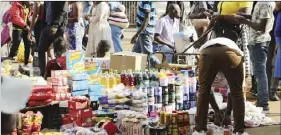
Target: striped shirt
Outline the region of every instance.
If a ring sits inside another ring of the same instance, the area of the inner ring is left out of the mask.
[[[147,32],[153,34],[154,32],[155,27],[156,23],[156,13],[155,2],[143,1],[139,2],[138,3],[138,8],[136,21],[137,23],[137,29],[138,31],[141,26],[143,22],[145,17],[145,13],[149,13],[150,15],[150,17],[148,25],[143,32]]]

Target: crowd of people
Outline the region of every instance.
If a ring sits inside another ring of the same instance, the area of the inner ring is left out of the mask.
[[[200,53],[198,64],[199,74],[199,86],[197,102],[197,114],[196,125],[196,132],[207,131],[207,120],[208,104],[210,103],[216,112],[216,120],[217,125],[223,124],[226,125],[231,124],[230,117],[233,109],[234,123],[234,132],[244,133],[244,120],[245,108],[243,96],[243,83],[245,78],[252,77],[253,91],[258,98],[255,106],[262,107],[264,111],[269,111],[268,100],[278,101],[277,91],[281,74],[280,70],[281,36],[281,2],[225,2],[221,1],[213,2],[190,2],[188,8],[186,2],[167,2],[166,12],[158,19],[156,12],[156,2],[146,1],[138,2],[136,19],[137,27],[137,31],[132,37],[131,42],[133,45],[132,51],[145,54],[152,54],[155,52],[164,52],[168,63],[172,63],[174,59],[175,47],[175,34],[183,31],[187,27],[193,26],[199,38],[194,47],[198,49]],[[26,2],[11,2],[12,7],[9,10],[13,26],[12,37],[12,46],[10,50],[9,58],[12,59],[16,56],[19,44],[23,39],[25,50],[24,65],[27,65],[30,57],[33,41],[36,45],[34,52],[37,52],[39,57],[39,65],[42,76],[48,77],[52,69],[66,69],[64,54],[66,50],[85,50],[86,57],[108,57],[109,53],[124,51],[121,41],[123,37],[123,30],[129,27],[129,21],[125,11],[126,7],[119,2],[47,2]],[[222,72],[227,80],[230,88],[226,114],[223,119],[219,114],[219,110],[211,93],[211,85],[218,72]],[[162,63],[156,56],[150,55],[150,64],[154,67]],[[275,62],[268,58],[269,52],[274,52],[276,43],[278,47]],[[267,62],[275,66],[274,73],[266,71],[273,70],[267,66]],[[46,62],[47,58],[51,58],[49,62]],[[272,75],[269,79],[268,74]],[[220,60],[220,64],[216,63]],[[267,50],[270,48],[274,50]]]

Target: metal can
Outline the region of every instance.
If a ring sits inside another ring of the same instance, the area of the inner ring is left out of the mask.
[[[192,101],[196,101],[196,92],[190,92],[189,95],[189,100]]]
[[[183,123],[190,125],[189,124],[189,113],[187,112],[182,112],[183,119]]]
[[[183,104],[183,110],[189,110],[190,108],[190,101],[184,101]]]
[[[173,126],[171,125],[169,126],[168,127],[168,135],[172,135],[173,131]]]
[[[171,113],[165,113],[165,122],[163,122],[167,125],[170,125],[171,123]]]
[[[196,107],[196,101],[190,101],[190,108],[192,108]]]
[[[183,88],[183,92],[184,94],[188,94],[189,92],[189,86],[185,86],[184,84]]]
[[[160,113],[160,124],[164,124],[165,122],[165,113],[166,112],[162,111]]]
[[[157,104],[162,103],[162,95],[159,95],[155,96],[155,103]]]
[[[168,92],[174,92],[175,91],[174,86],[174,84],[169,84],[168,87]]]
[[[173,125],[173,126],[172,130],[173,128],[172,135],[178,135],[178,126],[177,125]]]
[[[169,97],[169,95],[167,94],[163,94],[162,100],[163,98],[162,102],[164,106],[168,105]]]
[[[147,90],[147,96],[154,96],[154,87],[148,87]]]
[[[183,119],[183,113],[182,112],[178,112],[177,115],[177,117],[178,123],[182,124],[184,120]]]
[[[159,96],[162,95],[162,87],[155,87],[155,89],[153,90],[155,90],[154,94],[155,96]]]
[[[155,105],[153,104],[149,104],[148,107],[148,112],[152,112],[155,111]]]
[[[172,113],[171,116],[171,123],[173,124],[177,124],[178,122],[177,117],[177,113]]]
[[[170,92],[169,95],[168,99],[169,97],[168,101],[169,99],[168,103],[175,103],[175,92]]]
[[[189,94],[183,94],[183,101],[189,101],[190,97],[189,99]]]
[[[164,86],[162,86],[162,94],[164,94],[168,93],[168,87]]]
[[[178,110],[178,111],[183,109],[183,104],[181,103],[176,103],[176,110]]]
[[[157,112],[161,112],[162,110],[162,104],[155,104],[155,111]]]

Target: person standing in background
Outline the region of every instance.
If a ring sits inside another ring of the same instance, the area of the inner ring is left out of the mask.
[[[111,30],[112,39],[115,52],[119,52],[123,51],[122,45],[121,44],[122,28],[116,25],[112,24],[110,24]],[[110,10],[110,17],[115,17],[112,14],[116,13],[116,10],[119,10],[123,8],[124,13],[125,15],[125,7],[119,2],[109,2]],[[118,8],[119,7],[121,8]]]
[[[30,55],[31,41],[28,36],[31,32],[30,30],[28,18],[30,13],[30,6],[28,1],[24,1],[26,2],[12,2],[12,6],[10,9],[11,20],[13,25],[12,40],[13,40],[11,49],[10,50],[9,58],[12,59],[17,55],[18,48],[20,44],[22,39],[23,39],[24,43],[24,67],[27,68],[28,68],[29,57]]]
[[[45,72],[46,60],[46,56],[45,51],[46,53],[49,49],[54,40],[59,37],[64,37],[64,33],[66,29],[68,18],[67,20],[68,2],[62,1],[54,1],[56,2],[50,1],[45,1],[44,4],[44,23],[46,23],[46,27],[42,30],[39,43],[39,50],[38,48],[39,60],[40,71],[41,76],[44,76]],[[53,48],[56,48],[56,46],[53,46]],[[53,50],[58,50],[56,49],[55,49]]]
[[[88,41],[86,49],[86,54],[85,52],[86,57],[96,57],[97,53],[97,47],[100,40],[107,40],[110,42],[111,46],[111,52],[113,52],[111,32],[111,30],[110,26],[108,22],[108,18],[110,13],[110,9],[108,4],[105,2],[95,2],[96,6],[97,6],[92,13],[92,17],[90,18],[89,35]]]
[[[87,43],[88,39],[89,23],[90,15],[91,17],[91,12],[93,8],[93,2],[88,1],[84,1],[83,4],[83,16],[85,31],[83,39],[83,50],[85,50]]]
[[[273,76],[271,80],[271,84],[269,92],[269,99],[272,101],[279,101],[279,97],[277,95],[277,91],[279,83],[281,76],[281,2],[276,2],[276,6],[274,12],[275,19],[276,23],[274,30],[275,42],[276,40],[277,46],[277,52],[275,62],[274,72]]]
[[[137,33],[133,36],[131,40],[131,44],[134,44],[132,51],[133,52],[147,54],[152,54],[153,52],[153,44],[152,46],[154,32],[156,23],[156,15],[155,2],[149,1],[140,1],[142,2],[138,2],[138,8],[136,21],[137,23]],[[151,55],[150,60],[150,64],[154,67],[158,64],[160,64],[160,62],[155,55]]]
[[[84,24],[82,16],[82,3],[80,2],[69,2],[68,22],[67,27],[66,38],[67,36],[67,46],[68,50],[82,50],[82,42],[84,34],[84,30],[85,30]]]
[[[244,24],[246,24],[251,27],[250,32],[250,43],[249,48],[254,70],[254,76],[256,77],[257,83],[258,100],[256,104],[257,107],[262,107],[265,112],[269,110],[268,101],[269,97],[268,88],[268,80],[266,70],[267,54],[268,48],[271,38],[270,34],[269,34],[273,27],[274,21],[274,17],[273,13],[275,6],[275,2],[257,2],[256,6],[255,4],[254,10],[252,16],[239,17],[240,21]],[[252,19],[251,21],[246,19],[245,17],[249,18],[248,17]]]

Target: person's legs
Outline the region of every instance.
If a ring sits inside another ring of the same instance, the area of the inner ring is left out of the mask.
[[[140,35],[137,40],[132,49],[132,52],[139,53],[143,52],[141,50],[141,46],[140,39],[141,41]]]
[[[173,61],[173,56],[174,50],[165,45],[158,45],[158,51],[160,52],[164,52],[164,53],[166,57],[166,59],[168,63],[172,63]]]
[[[22,31],[20,30],[13,30],[12,35],[12,45],[10,51],[9,57],[12,58],[16,56],[17,54],[18,48],[21,42],[22,36]]]
[[[220,57],[222,58],[221,61],[225,61],[227,64],[223,66],[222,70],[227,80],[230,87],[230,95],[231,99],[230,99],[229,103],[232,102],[233,111],[234,121],[234,132],[238,132],[243,133],[244,131],[245,126],[244,124],[245,106],[243,94],[243,90],[242,86],[244,77],[243,63],[243,59],[242,57],[237,55],[236,53],[232,51],[228,51],[225,56]]]
[[[280,80],[281,76],[281,37],[275,37],[277,45],[278,45],[277,54],[276,53],[275,67],[274,76],[275,78],[279,78]]]
[[[197,96],[199,96],[197,98],[196,125],[196,131],[207,131],[207,124],[209,104],[211,86],[218,72],[218,70],[215,58],[211,52],[213,48],[209,49],[210,48],[207,48],[203,50],[198,62],[199,76],[199,88]]]
[[[24,65],[27,65],[29,61],[30,53],[31,49],[30,51],[31,47],[31,42],[28,36],[28,32],[27,31],[23,31],[22,37],[23,37],[25,51],[24,52]]]
[[[139,35],[139,39],[138,39],[140,43],[141,51],[143,54],[147,54],[148,55],[152,53],[153,53],[153,48],[152,44],[153,40],[153,35],[151,34],[143,33]],[[155,55],[151,55],[150,58],[150,63],[152,67],[156,67],[154,66],[161,63]]]
[[[215,117],[214,124],[218,126],[221,126],[221,122],[222,118],[220,111],[220,109],[215,99],[215,97],[213,91],[210,95],[210,100],[209,101],[211,106],[215,113]]]
[[[227,104],[227,106],[224,118],[223,123],[224,126],[227,126],[232,124],[231,121],[231,113],[233,108],[232,105],[231,93],[228,93]]]
[[[115,52],[119,52],[123,51],[123,49],[121,43],[121,38],[122,32],[121,28],[115,25],[110,25],[111,29],[112,39],[114,47]]]
[[[252,46],[252,54],[253,58],[254,74],[256,78],[257,84],[258,100],[258,104],[256,105],[263,107],[265,111],[268,110],[268,97],[269,99],[268,90],[268,82],[266,70],[267,52],[269,42],[266,42],[262,43],[257,43],[256,45]]]

